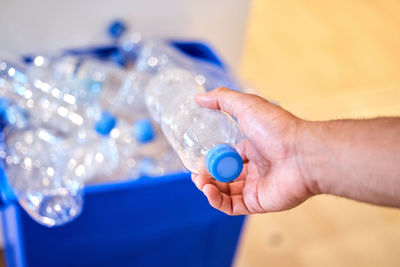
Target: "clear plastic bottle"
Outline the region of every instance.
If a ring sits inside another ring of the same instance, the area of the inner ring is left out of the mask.
[[[103,98],[104,104],[109,104],[113,102],[115,96],[123,85],[127,72],[119,67],[109,62],[102,61],[86,56],[70,56],[48,57],[40,55],[34,58],[32,63],[27,69],[27,74],[32,84],[35,84],[37,81],[49,83],[51,86],[60,87],[63,92],[72,94],[83,101],[89,102],[98,101],[101,94],[108,96]],[[109,109],[106,106],[102,109]]]
[[[157,155],[149,156],[141,155],[137,160],[137,166],[130,175],[134,177],[136,176],[138,177],[142,176],[151,177],[159,177],[168,174],[176,173],[180,172],[185,171],[185,169],[181,161],[175,151],[170,148],[168,149],[162,150],[161,149]]]
[[[4,156],[2,163],[10,185],[15,196],[18,201],[31,217],[40,223],[49,226],[62,225],[72,220],[80,214],[83,205],[82,190],[83,184],[74,176],[68,176],[65,167],[68,156],[62,148],[63,139],[55,135],[49,130],[42,128],[34,129],[29,127],[23,130],[13,131],[7,128],[3,134],[5,142],[5,152],[0,154]]]
[[[138,177],[145,176],[150,177],[161,176],[166,174],[184,170],[182,163],[177,155],[174,151],[169,143],[161,132],[160,127],[151,127],[154,134],[151,142],[140,142],[136,157],[136,168],[131,170],[131,171],[128,175],[131,177]],[[145,139],[144,137],[149,136],[149,124],[151,123],[149,119],[143,119],[134,123],[134,130],[136,138]]]
[[[126,74],[125,78],[122,84],[119,88],[113,88],[108,90],[104,90],[101,94],[100,98],[100,102],[103,109],[108,110],[114,115],[119,118],[131,123],[149,116],[147,110],[144,99],[144,89],[149,79],[146,73],[133,70]]]
[[[22,68],[13,64],[11,64],[5,61],[0,60],[0,92],[1,96],[6,98],[11,99],[16,102],[21,106],[25,106],[25,101],[32,98],[32,91],[26,90],[24,86],[28,82],[28,78],[25,74]]]
[[[194,173],[202,173],[206,170],[216,179],[222,182],[229,182],[237,178],[241,173],[243,166],[243,162],[238,151],[239,144],[244,138],[244,137],[237,123],[227,114],[221,111],[204,108],[197,105],[194,100],[194,95],[205,90],[196,81],[191,73],[182,69],[168,69],[153,77],[146,90],[146,103],[150,113],[156,121],[160,123],[163,132],[187,169]]]
[[[49,83],[53,85],[61,81],[71,83],[81,87],[84,87],[88,93],[97,95],[104,88],[118,88],[120,87],[125,75],[125,71],[113,64],[108,62],[97,60],[91,57],[86,56],[61,56],[53,57],[42,55],[37,55],[27,69],[27,75],[32,80],[38,79]]]
[[[138,46],[137,51],[138,54],[135,66],[138,70],[149,73],[155,74],[166,69],[177,68],[184,68],[192,73],[197,83],[202,86],[208,91],[223,86],[231,88],[235,90],[238,89],[238,84],[236,80],[228,74],[228,71],[222,67],[206,61],[184,53],[171,43],[164,42],[159,40],[147,40],[149,41],[144,41]]]
[[[131,122],[148,115],[144,101],[144,86],[148,79],[146,74],[135,70],[128,72],[109,62],[105,62],[88,57],[64,56],[66,57],[51,58],[38,56],[33,59],[34,63],[28,68],[30,75],[28,75],[33,84],[38,84],[40,89],[42,83],[48,84],[61,90],[62,95],[60,100],[67,94],[66,98],[75,97],[75,102],[79,105],[87,108],[86,102],[90,104],[89,107],[99,106],[103,110],[107,110],[117,117]],[[64,102],[64,106],[68,107]],[[81,111],[85,113],[85,109]]]
[[[0,92],[4,95],[14,100],[21,105],[32,114],[32,119],[31,123],[35,125],[44,125],[48,128],[67,134],[83,126],[92,124],[96,120],[98,120],[101,114],[101,109],[94,97],[83,88],[79,86],[75,86],[59,81],[57,85],[42,80],[38,78],[28,79],[24,72],[11,64],[3,62],[0,64],[6,67],[0,73]]]
[[[137,166],[141,151],[146,151],[151,154],[152,147],[157,146],[159,150],[165,149],[158,143],[159,138],[156,138],[156,133],[150,120],[145,118],[136,121],[132,124],[120,119],[114,118],[115,122],[115,126],[109,133],[111,139],[115,142],[119,156],[119,168],[105,179],[111,180],[119,178],[138,178],[132,173],[136,173],[135,170]]]
[[[1,188],[6,191],[9,199],[17,199],[30,216],[42,224],[49,226],[64,224],[79,215],[82,207],[82,185],[76,177],[71,175],[67,175],[65,168],[65,163],[69,153],[61,149],[66,140],[45,128],[34,128],[29,124],[30,118],[29,113],[20,107],[14,102],[8,99],[0,98],[0,124],[4,126],[1,130],[1,140],[0,157],[3,168],[7,175],[7,181],[2,181],[3,186],[7,184],[7,188]]]
[[[111,174],[118,168],[119,162],[119,153],[115,141],[110,136],[111,131],[115,126],[117,120],[107,112],[103,112],[99,120],[95,123],[94,127],[84,127],[80,129],[78,134],[73,135],[68,139],[70,140],[66,145],[65,150],[70,146],[73,148],[66,165],[67,169],[66,171],[72,175],[76,176],[83,182],[87,182],[100,176],[106,176]]]
[[[6,127],[13,130],[23,129],[27,127],[28,125],[29,114],[23,109],[10,99],[4,98],[5,97],[0,97],[0,133]]]

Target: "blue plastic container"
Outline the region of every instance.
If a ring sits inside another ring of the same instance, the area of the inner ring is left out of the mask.
[[[89,186],[85,188],[85,202],[82,213],[75,221],[60,227],[48,228],[33,221],[17,203],[4,200],[0,201],[3,207],[2,216],[6,258],[8,266],[188,266],[231,266],[234,256],[245,216],[228,216],[212,208],[203,195],[195,186],[186,172],[157,178],[142,178],[138,180],[120,183]],[[171,42],[181,51],[194,57],[215,63],[223,68],[223,64],[207,45],[194,42]],[[4,175],[1,169],[0,175]]]

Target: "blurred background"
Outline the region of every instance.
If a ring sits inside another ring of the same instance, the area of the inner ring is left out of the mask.
[[[95,40],[100,43],[103,37],[102,31],[110,20],[119,17],[131,23],[135,30],[147,35],[207,40],[242,78],[250,83],[266,98],[276,102],[296,115],[308,120],[325,120],[341,118],[365,118],[379,116],[400,116],[400,2],[395,0],[370,1],[354,0],[316,1],[223,0],[215,1],[143,1],[83,2],[75,0],[61,6],[57,1],[22,1],[0,0],[0,39],[6,53],[23,53],[89,44]],[[329,196],[319,196],[309,200],[301,206],[287,212],[251,216],[247,220],[235,260],[235,266],[398,266],[400,262],[400,210],[374,206]]]

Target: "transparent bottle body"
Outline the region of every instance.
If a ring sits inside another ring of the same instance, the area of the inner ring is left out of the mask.
[[[59,82],[56,86],[48,82],[38,78],[28,79],[23,72],[12,67],[8,67],[7,71],[2,72],[0,76],[0,92],[5,96],[15,101],[22,106],[32,114],[31,119],[31,123],[35,125],[45,125],[45,127],[66,133],[85,124],[88,125],[100,117],[101,111],[99,106],[94,100],[95,96],[89,93],[80,86],[74,86],[65,82]]]
[[[85,183],[93,179],[95,179],[101,176],[107,176],[114,172],[119,166],[120,155],[116,144],[114,140],[108,136],[103,136],[96,133],[94,129],[88,128],[82,128],[77,136],[73,136],[67,139],[67,140],[64,144],[65,151],[70,151],[66,166],[67,173],[78,178],[81,182]]]
[[[7,133],[5,137],[6,143],[6,152],[3,164],[9,182],[20,204],[28,213],[33,218],[44,225],[51,226],[63,224],[78,216],[81,211],[83,202],[82,197],[82,189],[83,185],[76,176],[71,176],[66,172],[65,163],[68,157],[65,151],[61,150],[63,140],[57,137],[49,131],[42,128],[32,129],[28,129],[20,131]]]
[[[169,142],[161,132],[161,127],[155,127],[156,137],[152,142],[141,145],[137,157],[137,170],[138,176],[146,176],[153,177],[165,175],[167,173],[172,173],[184,170],[184,167],[178,156],[174,151]]]
[[[132,124],[127,123],[123,120],[119,119],[115,128],[110,131],[109,137],[115,144],[115,145],[119,158],[118,168],[114,168],[112,172],[107,173],[103,175],[101,179],[106,180],[114,180],[118,178],[123,179],[127,179],[132,169],[135,169],[137,164],[137,156],[139,145],[133,134]]]
[[[200,173],[205,171],[204,158],[208,151],[215,146],[219,144],[229,144],[238,149],[240,154],[240,148],[239,144],[243,139],[243,135],[237,123],[227,114],[221,111],[209,109],[200,106],[195,103],[194,98],[196,94],[205,91],[202,87],[198,85],[191,73],[181,69],[170,69],[162,72],[154,77],[150,82],[146,90],[146,102],[150,113],[156,121],[160,123],[162,131],[171,145],[178,154],[183,163],[187,169],[194,173]]]
[[[13,131],[26,128],[29,126],[29,113],[25,110],[20,107],[17,103],[10,99],[2,97],[0,97],[1,121],[0,123],[2,127],[6,128],[9,130],[13,130]],[[1,131],[4,129],[2,128],[0,130]]]
[[[170,122],[162,121],[162,127],[167,136],[168,140],[172,143],[174,148],[177,152],[183,163],[192,173],[200,173],[205,171],[204,158],[209,150],[219,144],[228,144],[240,151],[239,144],[243,139],[243,136],[237,124],[229,115],[217,110],[212,110],[198,106],[193,99],[187,99],[178,109]]]
[[[119,155],[119,168],[112,175],[108,177],[109,179],[116,178],[138,178],[141,172],[138,172],[139,164],[143,158],[150,158],[154,160],[158,157],[161,157],[166,150],[170,150],[170,147],[167,141],[156,131],[154,139],[144,142],[137,140],[133,130],[133,124],[120,119],[119,119],[115,128],[110,133],[110,138],[115,142]]]
[[[151,157],[142,155],[138,158],[137,163],[137,167],[131,175],[138,177],[142,176],[153,177],[160,177],[168,173],[174,173],[181,172],[185,169],[181,161],[178,156],[173,150],[169,149],[170,150],[165,150],[161,151],[156,155]]]
[[[38,56],[34,58],[33,63],[28,67],[27,72],[28,77],[32,80],[37,79],[47,82],[52,85],[60,83],[68,83],[79,87],[86,90],[88,94],[97,94],[104,89],[115,88],[119,88],[124,78],[125,71],[111,63],[94,59],[89,57],[79,56],[62,56],[56,57]]]
[[[125,100],[127,97],[122,97],[121,92],[126,90],[129,85],[124,80],[128,80],[126,71],[111,63],[93,59],[94,58],[71,56],[52,58],[46,58],[45,62],[51,62],[40,66],[33,65],[29,68],[31,75],[28,75],[33,84],[42,82],[46,82],[53,87],[62,87],[62,93],[68,93],[75,97],[82,107],[82,103],[95,103],[104,110],[108,110],[112,107],[121,107],[124,103],[120,100]]]
[[[152,74],[156,74],[164,70],[178,67],[183,68],[191,72],[198,84],[202,86],[208,91],[209,91],[222,86],[228,87],[234,90],[238,90],[238,82],[229,74],[227,69],[224,69],[217,65],[188,55],[184,53],[177,48],[170,44],[159,40],[149,40],[142,43],[138,52],[138,57],[136,61],[136,68],[142,71],[151,73]]]
[[[148,81],[148,76],[147,74],[135,71],[130,71],[132,72],[127,73],[125,78],[120,88],[113,88],[113,90],[104,90],[101,95],[101,104],[104,110],[110,111],[113,115],[130,123],[134,122],[139,119],[144,118],[149,116],[146,107],[144,99],[144,91],[145,85]]]

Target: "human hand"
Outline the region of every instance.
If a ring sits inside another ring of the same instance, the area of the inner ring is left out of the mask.
[[[229,183],[220,183],[207,174],[192,175],[192,179],[198,189],[202,191],[208,199],[211,206],[227,214],[234,215],[261,213],[290,209],[300,204],[312,195],[302,173],[296,150],[296,137],[298,129],[304,122],[283,109],[272,104],[259,96],[236,92],[226,88],[218,88],[208,93],[197,95],[195,99],[198,104],[204,107],[222,110],[237,118],[240,127],[246,137],[240,149],[244,162],[243,171],[237,179]]]

